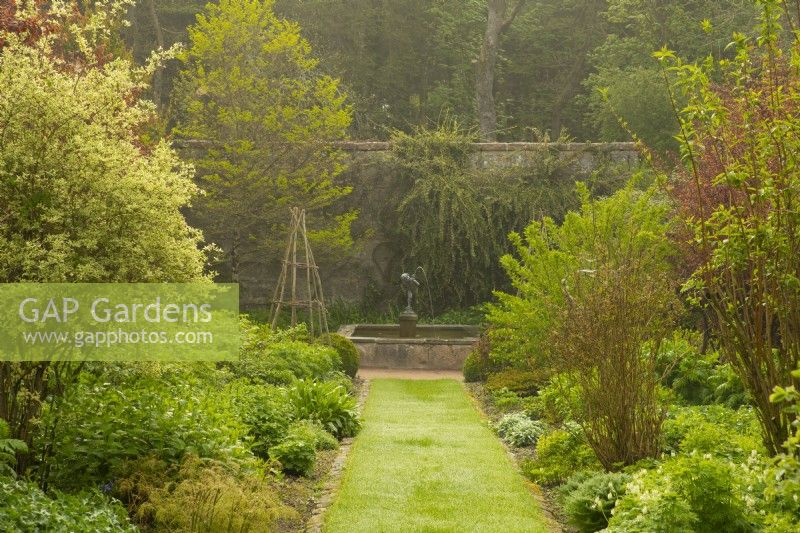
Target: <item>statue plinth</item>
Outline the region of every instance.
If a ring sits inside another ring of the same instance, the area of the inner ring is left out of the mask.
[[[417,314],[408,306],[399,316],[399,338],[416,338],[416,329],[418,318]]]

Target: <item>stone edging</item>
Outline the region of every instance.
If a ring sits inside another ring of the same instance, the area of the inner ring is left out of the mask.
[[[348,456],[353,443],[356,437],[342,440],[339,451],[335,458],[327,475],[326,481],[321,493],[316,499],[315,507],[311,517],[308,522],[305,529],[306,533],[321,533],[324,520],[324,514],[333,502],[341,482],[341,479]],[[370,382],[366,379],[361,386],[357,400],[357,405],[359,413],[363,412],[364,405],[369,391]]]

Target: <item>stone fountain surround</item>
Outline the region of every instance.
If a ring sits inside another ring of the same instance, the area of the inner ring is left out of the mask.
[[[479,327],[463,325],[417,325],[417,338],[370,337],[353,335],[358,327],[388,330],[398,328],[397,324],[356,324],[342,326],[337,332],[352,341],[356,346],[360,355],[359,367],[368,368],[422,370],[461,370],[467,357],[479,339]],[[445,338],[425,337],[425,331],[431,329],[465,333],[457,338]]]

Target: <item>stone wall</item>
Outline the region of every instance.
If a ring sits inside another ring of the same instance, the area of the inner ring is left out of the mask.
[[[387,200],[401,193],[399,177],[392,171],[390,142],[357,141],[340,143],[341,148],[349,154],[349,164],[341,179],[352,186],[353,191],[347,201],[348,205],[359,210],[360,214],[353,227],[354,233],[359,239],[350,259],[333,261],[318,258],[326,300],[370,301],[381,312],[400,297],[399,282],[393,276],[400,267],[413,269],[416,265],[399,265],[399,250],[395,249],[382,228],[392,228],[397,216]],[[481,169],[502,169],[532,166],[543,150],[557,150],[562,157],[569,160],[574,170],[571,181],[586,176],[603,164],[609,162],[632,168],[638,164],[639,156],[633,143],[585,143],[549,144],[516,142],[512,143],[475,143],[471,163]],[[266,265],[243,276],[240,294],[243,308],[266,308],[279,274],[278,265]],[[180,147],[187,154],[205,148],[201,141],[185,143]]]
[[[392,267],[399,259],[399,250],[393,249],[392,242],[382,233],[381,228],[391,227],[396,219],[395,213],[387,207],[387,199],[398,194],[398,177],[392,172],[390,147],[388,142],[348,142],[341,145],[350,155],[350,163],[343,177],[354,188],[349,203],[360,210],[360,217],[354,225],[355,235],[370,235],[361,240],[353,258],[348,261],[324,266],[324,279],[326,295],[347,300],[377,300],[383,305],[400,297],[399,280],[394,279],[397,269]],[[477,168],[494,169],[531,166],[542,150],[557,149],[564,158],[572,161],[574,169],[572,180],[587,176],[603,163],[610,162],[633,168],[639,163],[639,155],[633,143],[575,143],[555,145],[545,145],[538,143],[475,143],[471,161]],[[401,265],[406,269],[413,269],[417,265]]]

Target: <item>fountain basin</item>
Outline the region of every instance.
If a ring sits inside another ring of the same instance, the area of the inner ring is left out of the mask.
[[[342,326],[339,330],[340,334],[350,339],[358,348],[360,355],[360,366],[366,368],[447,370],[461,370],[465,360],[479,339],[480,330],[477,326],[459,325],[416,325],[416,338],[400,338],[398,324],[359,324]]]

